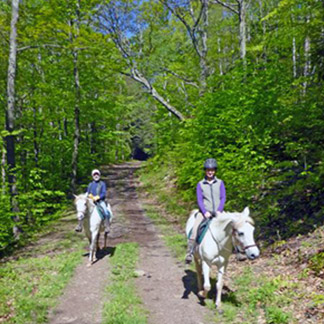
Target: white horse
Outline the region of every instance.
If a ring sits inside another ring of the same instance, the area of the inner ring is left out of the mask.
[[[215,305],[219,310],[221,305],[221,294],[223,286],[223,276],[226,271],[229,258],[232,253],[234,244],[241,253],[245,253],[248,258],[252,260],[258,257],[260,253],[258,248],[255,243],[253,235],[254,231],[253,221],[249,215],[249,209],[247,206],[242,213],[230,213],[226,212],[220,213],[211,221],[208,229],[200,245],[195,248],[194,256],[198,282],[199,296],[206,299],[207,294],[211,287],[210,282],[210,269],[212,265],[217,265],[218,273],[216,288],[217,293]],[[195,214],[199,211],[194,209],[191,213],[186,225],[186,233],[188,238],[189,233],[192,228],[195,221]]]
[[[96,254],[97,248],[99,251],[99,245],[100,231],[104,231],[103,225],[103,221],[99,214],[99,213],[92,199],[88,198],[86,194],[81,194],[75,197],[74,203],[76,207],[77,213],[77,217],[79,220],[83,220],[83,227],[85,231],[85,234],[89,241],[90,246],[89,249],[89,261],[88,266],[93,264],[96,260]],[[104,235],[104,249],[107,245],[107,232]]]

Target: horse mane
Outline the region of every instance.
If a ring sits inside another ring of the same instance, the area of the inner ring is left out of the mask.
[[[82,200],[86,199],[87,195],[86,193],[81,193],[83,194],[75,195],[75,200],[74,201],[76,202],[81,199],[84,199]]]
[[[240,212],[224,212],[220,213],[217,213],[216,222],[221,223],[226,223],[233,222],[235,227],[237,228],[243,225],[243,223],[247,222],[251,224],[252,225],[254,225],[254,221],[253,220],[250,216]]]

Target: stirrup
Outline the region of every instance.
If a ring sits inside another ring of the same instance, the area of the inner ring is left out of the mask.
[[[192,254],[188,253],[185,258],[185,262],[186,264],[190,264],[192,261]]]

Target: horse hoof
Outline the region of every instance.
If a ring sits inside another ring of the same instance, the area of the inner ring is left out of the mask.
[[[92,266],[92,262],[88,262],[87,265],[87,267],[91,267]]]
[[[203,299],[207,298],[206,297],[206,294],[204,290],[198,292],[198,296]]]
[[[217,309],[217,311],[219,315],[223,315],[224,314],[224,310],[220,309]]]

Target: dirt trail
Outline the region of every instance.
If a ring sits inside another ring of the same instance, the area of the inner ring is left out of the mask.
[[[140,247],[140,258],[138,269],[143,270],[145,275],[136,279],[136,285],[145,308],[149,311],[148,323],[157,324],[170,323],[174,324],[181,323],[194,324],[207,323],[208,310],[200,305],[197,298],[193,292],[195,289],[192,283],[194,282],[193,273],[185,268],[183,264],[177,263],[165,246],[157,230],[150,219],[145,216],[136,192],[137,180],[133,173],[140,167],[140,163],[127,163],[103,169],[103,177],[109,188],[108,197],[115,215],[109,239],[109,248],[91,268],[86,267],[86,259],[76,270],[75,276],[66,289],[56,309],[52,311],[49,323],[54,324],[97,324],[101,323],[104,287],[108,284],[109,268],[109,262],[107,262],[107,256],[119,242],[138,242]]]

